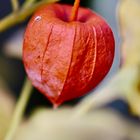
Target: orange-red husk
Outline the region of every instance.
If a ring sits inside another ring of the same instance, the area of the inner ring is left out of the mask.
[[[113,34],[111,29],[104,19],[95,13],[88,9],[83,8],[79,8],[78,14],[77,21],[69,22],[69,17],[73,6],[56,4],[52,4],[50,5],[46,5],[38,9],[33,16],[30,21],[27,27],[24,38],[23,51],[23,60],[24,64],[27,74],[33,85],[51,101],[54,105],[58,105],[65,101],[84,95],[97,86],[109,71],[113,61],[114,55],[114,48],[115,46]]]

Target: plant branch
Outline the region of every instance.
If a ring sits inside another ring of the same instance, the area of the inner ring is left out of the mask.
[[[14,12],[18,11],[19,7],[19,3],[18,0],[11,0],[12,7]]]
[[[24,3],[23,5],[19,11],[18,12],[14,12],[4,18],[5,19],[0,20],[0,32],[2,32],[11,27],[17,24],[22,22],[26,19],[40,6],[44,4],[46,4],[59,1],[60,0],[45,0],[38,2],[34,3],[30,4],[32,3],[29,4],[29,1],[27,4],[27,1],[25,5]],[[34,2],[33,0],[31,1]]]
[[[27,105],[27,103],[31,95],[32,87],[31,83],[29,83],[31,82],[27,80],[29,79],[26,79],[22,90],[21,93],[20,97],[17,103],[14,114],[13,113],[13,118],[12,118],[10,126],[5,138],[5,140],[13,140],[13,138],[18,127],[22,119],[22,117],[24,113],[25,109]]]

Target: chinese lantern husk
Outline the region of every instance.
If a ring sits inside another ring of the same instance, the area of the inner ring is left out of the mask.
[[[113,61],[114,55],[114,39],[113,34],[110,28],[103,18],[98,15],[90,10],[83,8],[79,8],[78,14],[77,21],[70,22],[69,18],[72,6],[56,4],[46,5],[42,7],[34,14],[29,23],[25,33],[23,51],[23,59],[26,71],[29,78],[34,86],[50,100],[53,104],[58,105],[65,101],[84,95],[99,84],[99,82],[103,79],[110,69]]]

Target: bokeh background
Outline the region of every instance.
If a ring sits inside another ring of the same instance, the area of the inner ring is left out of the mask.
[[[35,89],[33,89],[33,93],[27,106],[24,118],[16,134],[16,140],[47,140],[45,139],[54,140],[103,140],[140,140],[139,129],[140,131],[140,95],[139,64],[139,58],[138,60],[140,45],[139,40],[140,30],[139,26],[140,22],[140,0],[124,0],[126,1],[118,0],[81,0],[81,6],[90,8],[104,17],[104,18],[112,28],[115,38],[115,57],[114,62],[110,71],[103,81],[92,91],[87,95],[62,104],[57,110],[53,110],[52,105],[44,96]],[[30,18],[1,33],[0,34],[0,140],[3,140],[4,135],[9,125],[16,101],[19,99],[21,90],[26,76],[21,57],[22,53],[22,42],[25,29]],[[12,12],[11,0],[0,0],[0,21],[5,17]],[[61,0],[60,3],[73,4],[74,0]],[[19,0],[21,6],[25,0]],[[111,83],[112,78],[115,82]],[[120,95],[115,97],[114,95]]]

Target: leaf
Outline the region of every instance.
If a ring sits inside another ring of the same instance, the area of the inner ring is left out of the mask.
[[[46,109],[38,111],[28,120],[24,123],[17,133],[15,140],[123,140],[126,138],[136,140],[138,140],[140,136],[139,131],[140,127],[134,124],[133,124],[117,114],[117,113],[110,110],[100,110],[88,113],[78,118],[72,118],[72,116],[73,112],[71,108],[70,109],[64,108],[66,109],[52,110],[48,110]],[[114,127],[115,125],[115,130],[117,130],[118,131],[114,131]],[[128,132],[131,130],[131,133]]]
[[[123,54],[124,67],[131,72],[130,73],[130,74],[133,78],[130,79],[132,84],[130,85],[132,86],[128,86],[128,90],[126,96],[127,99],[129,103],[133,113],[140,116],[140,38],[139,40],[140,34],[140,1],[138,0],[121,0],[120,3],[119,11],[121,28],[121,32],[123,40],[122,46]],[[128,11],[129,8],[129,13]],[[128,82],[127,80],[126,82]]]

